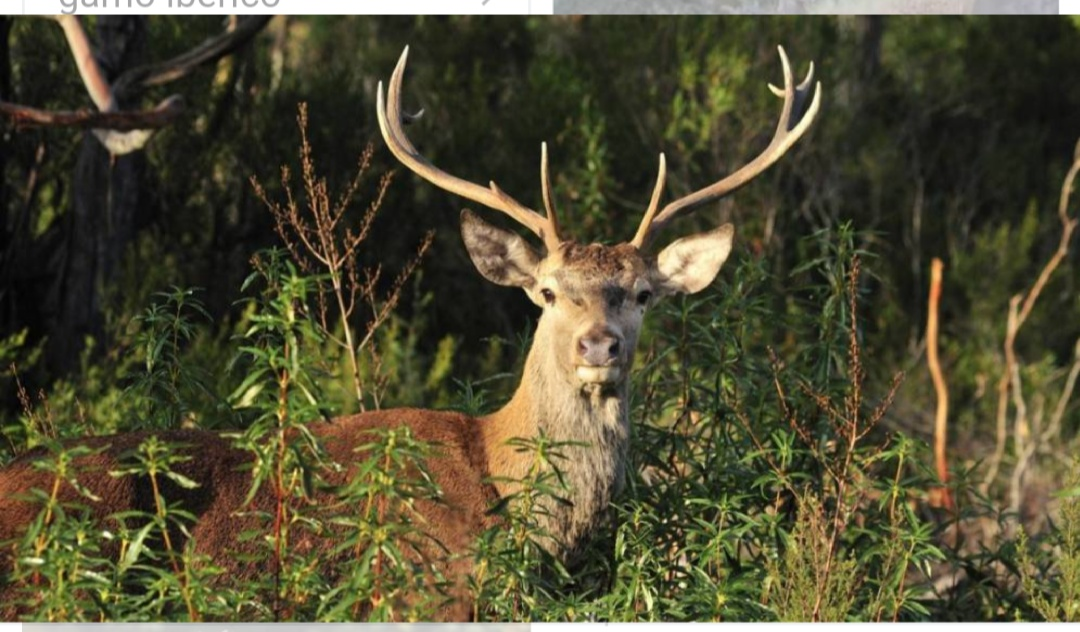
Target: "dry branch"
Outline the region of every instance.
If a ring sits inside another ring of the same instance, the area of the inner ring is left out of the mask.
[[[942,372],[938,355],[939,321],[939,307],[942,284],[943,262],[938,258],[933,258],[931,268],[931,280],[929,296],[926,338],[928,367],[933,381],[937,399],[934,428],[934,455],[936,471],[942,486],[931,491],[929,501],[932,507],[943,507],[952,511],[955,507],[948,485],[949,476],[947,461],[947,429],[949,400],[948,387]]]
[[[996,478],[1004,455],[1007,435],[1008,406],[1011,392],[1015,401],[1022,405],[1023,401],[1019,380],[1019,371],[1015,351],[1015,341],[1019,331],[1029,316],[1037,300],[1051,277],[1068,254],[1069,243],[1079,221],[1068,216],[1068,205],[1077,175],[1080,171],[1080,141],[1074,151],[1073,162],[1064,179],[1059,198],[1058,215],[1062,228],[1058,247],[1041,271],[1035,282],[1027,292],[1014,295],[1010,301],[1003,352],[1005,363],[997,385],[998,401],[996,420],[996,442],[995,451],[988,463],[988,469],[981,486],[981,491],[984,495]],[[1015,428],[1018,437],[1023,441],[1026,421],[1021,408],[1016,421]],[[1018,453],[1024,449],[1018,446]]]
[[[73,15],[61,15],[56,18],[64,33],[80,75],[89,95],[100,112],[110,112],[116,109],[116,99],[103,71],[95,58],[87,34],[78,18]]]
[[[1068,404],[1075,389],[1080,373],[1080,338],[1075,342],[1073,362],[1067,377],[1057,404],[1053,413],[1049,424],[1041,438],[1044,443],[1048,443],[1056,438],[1060,432],[1062,423]]]
[[[124,98],[146,88],[166,84],[189,75],[200,66],[213,63],[239,50],[258,34],[269,22],[273,16],[247,16],[236,20],[234,27],[171,59],[164,62],[136,67],[123,73],[113,84],[112,89],[117,98]]]
[[[17,129],[40,126],[111,130],[122,132],[147,129],[159,129],[173,123],[184,111],[183,99],[177,94],[164,100],[152,110],[134,112],[77,110],[73,111],[49,111],[0,101],[0,112],[8,117]]]
[[[91,130],[112,155],[123,155],[143,148],[155,131],[172,123],[183,111],[183,99],[178,94],[167,98],[151,111],[117,112],[117,101],[147,87],[165,84],[188,75],[200,66],[214,62],[235,52],[251,40],[270,21],[270,16],[254,16],[232,21],[226,32],[166,62],[138,67],[124,73],[111,86],[95,57],[87,33],[75,15],[60,15],[56,19],[63,30],[85,88],[98,110],[51,111],[0,101],[0,111],[18,128],[37,126],[72,127]]]
[[[281,185],[285,202],[272,199],[260,181],[253,176],[250,181],[257,196],[269,210],[274,220],[275,229],[294,261],[309,273],[320,272],[328,281],[317,286],[318,313],[314,314],[325,337],[342,350],[349,363],[355,398],[360,409],[365,411],[368,398],[379,408],[381,398],[379,376],[374,375],[374,386],[366,387],[363,381],[361,355],[367,355],[373,373],[378,373],[381,362],[375,343],[375,334],[392,315],[407,280],[413,275],[433,240],[430,232],[417,247],[416,254],[405,266],[384,294],[379,291],[382,267],[364,268],[358,260],[359,249],[368,237],[372,224],[383,202],[392,177],[389,172],[380,178],[375,192],[356,226],[350,227],[345,224],[346,215],[370,166],[374,148],[370,144],[361,155],[354,175],[337,197],[332,196],[326,179],[318,175],[308,133],[308,112],[306,102],[298,106],[297,124],[300,134],[300,159],[303,199],[294,195],[290,170],[286,166],[281,169]],[[363,315],[363,336],[357,336],[352,324],[358,307]],[[338,336],[331,314],[334,310],[342,333]]]

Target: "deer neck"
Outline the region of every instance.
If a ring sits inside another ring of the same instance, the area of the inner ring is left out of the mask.
[[[622,486],[629,436],[628,402],[629,380],[599,388],[584,389],[557,362],[551,345],[534,344],[527,358],[521,384],[506,406],[482,420],[483,432],[490,475],[496,479],[495,486],[501,496],[507,496],[518,488],[512,481],[527,477],[536,455],[507,443],[516,438],[531,439],[543,435],[553,442],[571,442],[579,445],[561,447],[558,451],[566,457],[555,462],[568,486],[566,494],[571,506],[560,504],[548,508],[555,514],[542,525],[557,538],[563,553],[571,554],[595,525],[611,499]]]

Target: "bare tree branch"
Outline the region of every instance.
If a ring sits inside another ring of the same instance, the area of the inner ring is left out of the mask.
[[[53,127],[72,127],[82,129],[92,129],[111,130],[122,132],[145,129],[158,129],[171,124],[184,110],[183,98],[178,95],[173,95],[163,101],[152,110],[138,111],[107,111],[97,112],[89,110],[61,111],[49,111],[0,101],[0,112],[8,117],[17,128],[22,128],[46,126]]]
[[[94,56],[93,51],[86,33],[77,17],[73,15],[60,15],[55,18],[63,30],[73,57],[88,93],[98,109],[102,112],[110,112],[116,109],[116,99],[102,69]]]
[[[95,57],[87,33],[75,15],[61,15],[56,18],[64,33],[86,89],[99,111],[50,111],[0,101],[0,114],[6,115],[17,128],[40,126],[71,127],[91,130],[112,155],[121,155],[142,149],[155,131],[172,123],[184,110],[182,96],[172,95],[150,111],[117,112],[118,100],[146,87],[165,84],[188,75],[201,65],[212,63],[234,52],[246,44],[268,23],[272,16],[254,16],[232,21],[226,32],[166,62],[138,67],[124,73],[110,86],[103,70]]]
[[[1080,375],[1080,338],[1077,339],[1074,349],[1074,359],[1051,419],[1051,421],[1042,437],[1042,443],[1048,443],[1056,439],[1059,434],[1064,416]]]
[[[148,87],[166,84],[189,75],[200,66],[216,62],[220,59],[235,52],[246,44],[266,26],[273,16],[246,16],[236,21],[235,27],[167,61],[138,67],[125,72],[112,84],[113,92],[120,98],[126,97]]]
[[[1044,266],[1030,289],[1011,298],[1010,303],[1003,352],[1005,363],[998,383],[997,438],[995,451],[989,460],[986,474],[979,490],[985,494],[997,476],[1005,451],[1007,410],[1010,388],[1020,378],[1014,346],[1017,335],[1049,280],[1068,254],[1071,238],[1080,220],[1068,216],[1069,203],[1076,178],[1080,175],[1080,140],[1074,148],[1073,161],[1063,181],[1059,198],[1057,213],[1062,229],[1057,249]],[[1017,428],[1021,427],[1020,421],[1027,422],[1022,416],[1023,410],[1018,410]],[[1015,401],[1022,402],[1021,398],[1014,396]]]

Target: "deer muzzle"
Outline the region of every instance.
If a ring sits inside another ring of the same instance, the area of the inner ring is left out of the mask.
[[[624,354],[625,343],[620,333],[610,327],[594,326],[578,337],[575,347],[576,353],[575,373],[579,380],[587,384],[598,384],[611,383],[620,380],[623,374]]]

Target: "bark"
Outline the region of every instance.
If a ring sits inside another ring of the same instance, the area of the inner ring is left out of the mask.
[[[103,333],[102,292],[114,282],[123,255],[130,243],[141,209],[140,183],[145,167],[145,156],[141,151],[113,158],[92,133],[86,133],[82,140],[72,186],[72,205],[67,233],[66,258],[60,280],[60,300],[58,321],[49,351],[49,360],[54,369],[64,372],[77,368],[87,335],[100,339]],[[97,21],[97,41],[96,56],[109,81],[143,62],[146,45],[146,18],[142,16],[100,16]],[[119,109],[124,110],[133,105],[120,100]]]
[[[11,153],[10,140],[0,127],[0,252],[6,251],[9,244],[8,225],[9,211],[6,169],[7,158]],[[10,42],[9,38],[12,20],[8,17],[0,15],[0,101],[12,100],[11,87]]]
[[[10,266],[8,262],[14,241],[14,218],[11,192],[8,185],[7,162],[13,150],[13,142],[0,124],[0,331],[9,331],[7,325],[13,311],[11,286],[8,281]],[[12,18],[0,15],[0,101],[12,99],[10,45],[10,37]]]
[[[879,15],[856,16],[856,30],[861,54],[859,72],[860,83],[867,84],[873,81],[877,75],[880,67],[881,48],[884,31],[884,17]]]
[[[45,110],[14,104],[0,98],[0,114],[4,114],[18,128],[39,127],[74,127],[82,129],[94,129],[126,132],[162,128],[171,124],[183,111],[182,99],[175,96],[165,100],[152,110],[99,112],[88,110],[60,111]]]
[[[10,51],[10,34],[12,23],[12,18],[7,16],[0,15],[0,98],[8,99],[11,98],[11,74]]]

